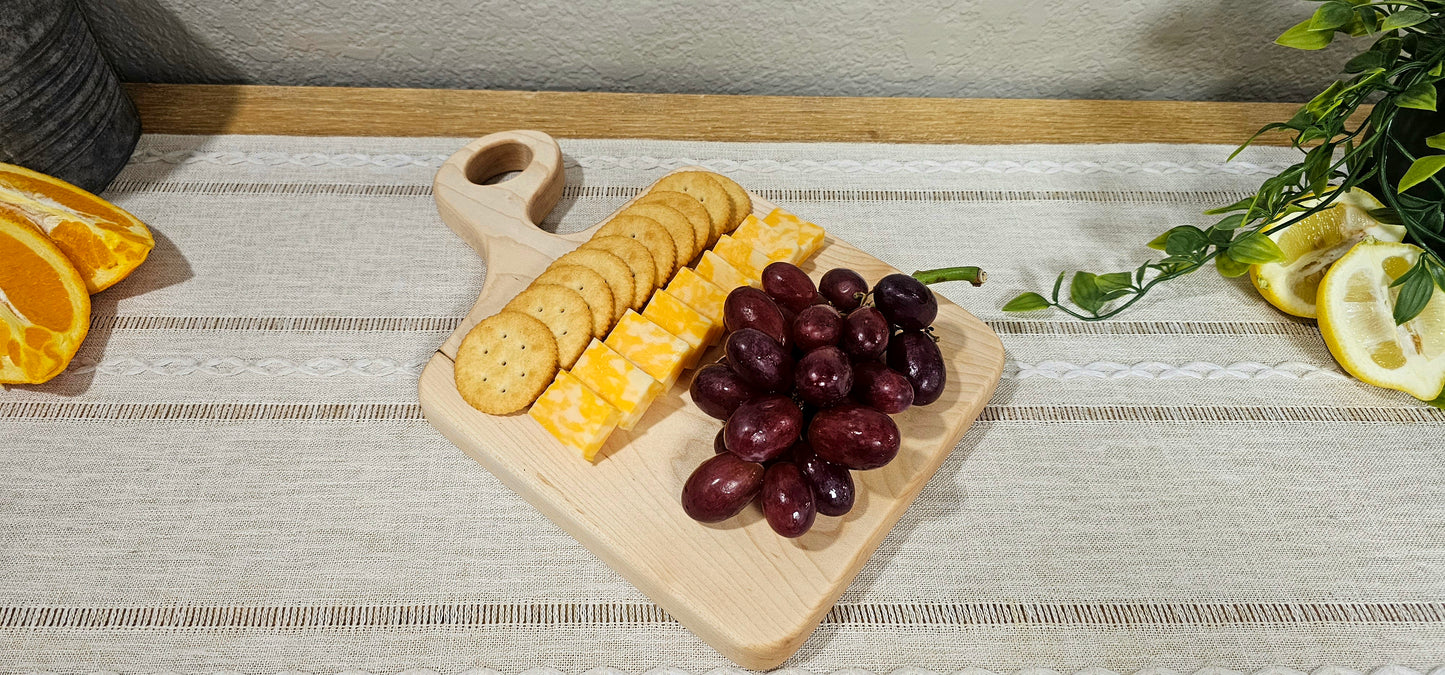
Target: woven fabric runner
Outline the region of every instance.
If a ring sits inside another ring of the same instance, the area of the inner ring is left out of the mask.
[[[564,140],[569,185],[545,228],[572,232],[592,224],[665,171],[688,163],[711,167],[903,270],[976,263],[991,272],[988,285],[937,288],[993,326],[1008,347],[1009,365],[992,403],[789,667],[810,671],[926,669],[1192,672],[1202,668],[1428,673],[1445,659],[1445,414],[1347,378],[1332,361],[1315,326],[1275,313],[1243,282],[1207,273],[1164,288],[1118,321],[1086,324],[1047,314],[1008,316],[997,309],[1018,291],[1048,288],[1060,269],[1127,270],[1150,253],[1142,244],[1173,224],[1209,224],[1203,209],[1237,200],[1294,157],[1284,149],[1252,149],[1230,164],[1222,146],[1032,146],[770,145]],[[49,384],[0,392],[0,671],[458,672],[471,669],[697,673],[733,667],[435,432],[421,417],[414,392],[419,369],[478,296],[484,270],[474,253],[439,222],[429,190],[433,170],[468,139],[147,136],[107,196],[153,225],[158,245],[134,277],[95,297],[91,334],[70,370]]]

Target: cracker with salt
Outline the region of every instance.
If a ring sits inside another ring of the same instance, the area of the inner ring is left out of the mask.
[[[532,403],[553,380],[559,368],[557,342],[547,326],[533,316],[511,311],[504,311],[480,321],[466,336],[458,349],[454,365],[455,383],[463,399],[473,407],[487,414],[502,415],[520,411]]]
[[[561,285],[535,282],[504,307],[502,311],[515,311],[533,316],[544,323],[552,333],[557,343],[559,364],[562,369],[570,369],[576,362],[592,338],[593,328],[591,310],[582,296],[576,291]]]
[[[592,319],[592,336],[601,339],[605,337],[613,321],[614,302],[610,287],[599,273],[588,268],[577,265],[554,265],[533,281],[533,285],[544,284],[555,284],[574,290],[583,298],[589,309]]]
[[[658,282],[662,283],[671,278],[675,265],[676,249],[671,236],[666,229],[656,221],[646,217],[626,214],[619,214],[603,225],[593,236],[597,237],[614,235],[619,236],[626,236],[637,240],[646,247],[653,259]]]
[[[634,278],[634,296],[631,301],[631,309],[638,310],[644,306],[658,286],[654,262],[646,247],[632,238],[616,235],[594,237],[579,248],[594,248],[612,253],[622,259],[632,271]]]
[[[621,258],[605,251],[579,248],[567,253],[560,257],[549,266],[549,270],[565,265],[581,266],[595,271],[604,279],[612,294],[612,314],[606,324],[608,330],[620,319],[630,306],[634,296],[633,277],[631,270]]]

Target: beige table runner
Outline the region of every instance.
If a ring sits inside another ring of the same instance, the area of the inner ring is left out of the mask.
[[[1347,379],[1332,362],[1315,328],[1270,311],[1244,283],[1208,274],[1168,287],[1117,322],[1086,324],[1051,315],[1005,316],[997,308],[1019,290],[1045,288],[1061,268],[1130,269],[1154,234],[1177,223],[1207,224],[1202,209],[1236,200],[1293,156],[1281,149],[1251,150],[1229,165],[1225,146],[1006,146],[766,145],[564,140],[569,187],[545,226],[569,232],[590,225],[668,168],[708,165],[904,270],[976,262],[992,273],[988,286],[945,285],[938,290],[990,323],[1009,348],[1009,367],[992,403],[790,667],[808,671],[987,670],[1291,670],[1429,672],[1445,659],[1445,414]],[[478,295],[484,267],[438,220],[429,191],[432,171],[467,139],[148,136],[107,196],[153,225],[159,245],[135,276],[96,298],[92,333],[71,370],[48,385],[0,390],[0,663],[7,671],[457,672],[469,669],[695,673],[733,667],[429,428],[415,403],[418,370]]]

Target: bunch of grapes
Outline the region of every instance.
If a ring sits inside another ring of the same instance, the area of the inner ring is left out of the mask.
[[[775,262],[763,270],[762,290],[742,286],[729,293],[723,310],[727,333],[722,360],[699,369],[690,386],[691,399],[707,414],[726,422],[714,440],[715,456],[700,464],[684,485],[681,502],[688,516],[702,522],[718,522],[736,515],[757,498],[772,529],[784,537],[799,537],[810,529],[817,515],[842,516],[854,506],[855,486],[850,471],[884,467],[899,453],[900,432],[890,415],[938,400],[946,381],[942,356],[929,330],[939,308],[931,291],[918,280],[899,273],[882,278],[871,291],[861,275],[844,267],[827,271],[816,286],[806,273],[791,263]]]

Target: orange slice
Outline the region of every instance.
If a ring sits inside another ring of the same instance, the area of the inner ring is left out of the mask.
[[[90,316],[90,300],[83,278],[57,245],[46,237],[27,220],[0,211],[0,295],[0,383],[42,383],[62,372],[76,353],[88,331]]]
[[[98,292],[122,280],[144,261],[154,245],[154,240],[146,225],[132,215],[95,195],[59,179],[13,165],[0,163],[0,210],[23,214],[57,245],[80,273],[90,294]]]

